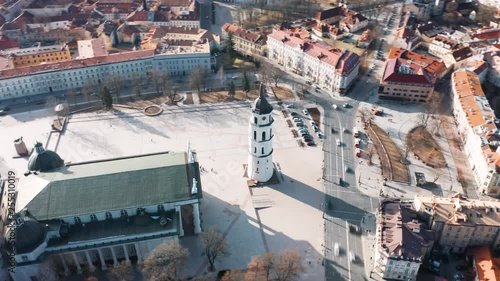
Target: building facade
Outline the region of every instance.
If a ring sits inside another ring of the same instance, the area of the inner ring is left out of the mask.
[[[15,259],[16,270],[10,274],[14,281],[35,280],[44,266],[44,261],[50,259],[59,264],[66,274],[75,269],[80,275],[84,267],[93,272],[99,266],[103,271],[111,264],[116,266],[121,259],[128,265],[133,261],[141,262],[158,244],[171,240],[177,241],[179,236],[201,233],[201,223],[199,206],[202,195],[198,165],[195,152],[189,147],[187,152],[177,153],[158,153],[105,160],[66,164],[56,153],[43,149],[41,144],[37,143],[28,163],[29,174],[25,174],[12,189],[4,187],[2,199],[3,205],[7,206],[9,196],[7,192],[16,192],[15,213],[9,213],[7,208],[2,207],[2,218],[5,255]],[[16,237],[15,241],[10,241],[8,237]]]
[[[252,108],[252,114],[249,123],[249,147],[248,166],[247,171],[248,177],[257,182],[266,182],[270,180],[274,173],[274,166],[272,160],[273,148],[272,143],[274,135],[273,134],[273,126],[274,120],[272,116],[273,107],[267,100],[265,96],[265,86],[261,83],[259,96],[255,101]]]
[[[499,234],[500,226],[499,220],[500,208],[500,202],[491,200],[473,199],[468,199],[458,194],[451,197],[443,197],[416,195],[413,204],[415,209],[425,220],[430,229],[436,232],[437,241],[443,248],[443,252],[448,252],[459,253],[464,252],[467,247],[473,247],[486,246],[491,247],[494,251],[500,249],[500,238]]]
[[[403,203],[398,200],[385,200],[380,203],[378,214],[374,263],[374,272],[383,278],[391,280],[415,281],[420,267],[426,255],[430,253],[435,239],[435,235],[433,231],[429,230],[418,220],[416,212],[411,208],[411,204]]]
[[[181,40],[162,45],[159,49],[151,49],[125,52],[83,59],[77,59],[69,61],[8,69],[0,71],[0,100],[19,98],[25,99],[35,95],[82,88],[87,84],[99,86],[104,84],[106,78],[110,75],[118,75],[126,82],[138,77],[145,79],[150,71],[154,69],[165,71],[172,75],[188,75],[192,69],[201,68],[210,71],[213,64],[208,41],[204,39],[196,45],[190,40]]]
[[[500,131],[498,127],[500,125],[482,89],[478,75],[476,73],[467,71],[458,71],[453,73],[451,81],[451,88],[453,100],[453,114],[458,132],[464,145],[464,152],[472,168],[473,174],[477,184],[479,192],[492,196],[500,196],[500,148]]]
[[[379,95],[381,99],[417,102],[426,102],[429,96],[433,95],[434,89],[434,84],[438,78],[444,74],[446,69],[444,63],[435,60],[417,53],[399,48],[392,48],[389,54],[388,59],[385,64],[384,74],[382,75],[379,88]]]
[[[284,67],[286,71],[291,71],[307,78],[308,80],[313,81],[319,86],[333,94],[344,95],[353,83],[357,76],[359,71],[360,59],[358,55],[352,52],[328,48],[309,39],[300,38],[299,34],[293,32],[280,30],[272,33],[268,35],[268,58],[276,62]]]
[[[435,37],[434,38],[429,46],[428,53],[442,59],[446,54],[450,54],[454,51],[458,49],[461,45],[456,41],[452,39],[440,34]]]
[[[14,68],[36,65],[46,63],[50,63],[57,62],[68,61],[72,59],[69,49],[66,45],[53,45],[51,46],[41,46],[30,48],[16,49],[12,49],[5,51],[0,52],[0,56],[3,56],[13,61]]]
[[[250,55],[256,54],[262,56],[266,56],[266,41],[267,39],[265,35],[254,32],[249,31],[244,29],[240,27],[229,23],[225,23],[222,27],[222,39],[227,40],[231,32],[234,45],[234,49],[239,52],[246,55]]]

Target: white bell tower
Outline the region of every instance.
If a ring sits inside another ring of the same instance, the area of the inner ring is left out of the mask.
[[[272,159],[273,148],[272,145],[273,134],[272,125],[274,121],[271,114],[273,110],[272,106],[265,97],[265,87],[261,82],[259,96],[255,101],[252,107],[252,114],[249,121],[249,152],[247,173],[250,179],[260,182],[266,182],[270,180],[274,171]]]

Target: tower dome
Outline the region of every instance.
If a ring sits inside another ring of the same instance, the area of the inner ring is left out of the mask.
[[[34,153],[30,157],[28,163],[28,171],[38,171],[43,172],[50,171],[56,168],[63,166],[64,162],[57,153],[49,150],[45,150],[40,142],[36,142],[34,149]]]
[[[33,251],[35,249],[42,243],[45,241],[46,232],[44,227],[40,223],[33,219],[28,217],[21,217],[21,215],[17,214],[14,219],[13,223],[15,224],[15,227],[9,229],[8,234],[7,232],[6,237],[7,241],[11,237],[15,237],[15,246],[16,254],[28,253]],[[15,231],[15,236],[10,234],[11,231]],[[6,242],[9,243],[9,241]]]
[[[269,103],[265,97],[264,93],[265,91],[265,87],[262,82],[260,85],[260,91],[259,96],[255,101],[253,106],[253,110],[255,113],[262,114],[268,114],[272,112],[273,108],[273,106]]]

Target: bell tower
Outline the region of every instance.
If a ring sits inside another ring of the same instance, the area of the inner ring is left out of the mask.
[[[259,96],[255,101],[252,107],[252,114],[249,121],[249,146],[248,167],[247,174],[252,179],[259,182],[266,182],[270,180],[274,171],[272,159],[273,149],[272,144],[273,134],[272,125],[274,121],[271,114],[273,110],[272,106],[265,97],[265,87],[261,82]]]

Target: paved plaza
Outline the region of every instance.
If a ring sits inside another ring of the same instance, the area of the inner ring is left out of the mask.
[[[22,137],[30,149],[37,140],[49,149],[54,150],[67,162],[79,162],[164,151],[186,151],[188,141],[197,153],[198,160],[203,169],[201,177],[204,196],[201,207],[203,227],[216,226],[225,234],[233,254],[216,265],[217,269],[240,269],[246,267],[252,256],[261,255],[267,250],[275,252],[286,249],[295,249],[302,254],[307,271],[302,280],[324,280],[324,270],[321,264],[324,227],[321,207],[324,197],[321,178],[322,152],[321,146],[300,148],[291,133],[280,111],[274,110],[274,151],[273,158],[281,184],[252,188],[253,197],[244,176],[244,165],[247,161],[248,131],[248,121],[251,113],[250,102],[164,107],[164,112],[158,117],[148,117],[138,110],[121,109],[117,111],[74,114],[70,116],[65,130],[61,135],[57,133],[49,134],[53,117],[47,109],[0,117],[0,125],[3,129],[1,140],[0,174],[13,169],[20,176],[26,171],[27,158],[13,158],[15,151],[13,143],[15,138]],[[197,237],[187,237],[180,240],[190,251],[189,276],[194,276],[207,271],[207,265],[198,246]],[[268,201],[268,207],[255,211],[254,202]]]

